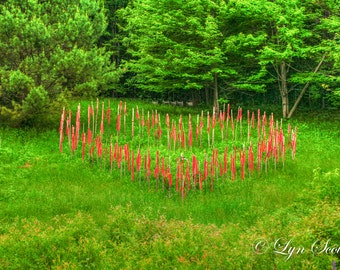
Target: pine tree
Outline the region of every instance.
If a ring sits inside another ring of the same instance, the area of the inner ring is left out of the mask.
[[[46,115],[52,115],[55,108],[61,104],[69,96],[75,95],[82,96],[95,96],[108,90],[117,81],[118,75],[110,60],[110,54],[97,46],[98,41],[106,30],[107,23],[103,7],[100,1],[92,0],[76,0],[68,1],[64,0],[48,1],[22,1],[10,0],[0,6],[0,52],[1,56],[0,63],[0,117],[3,122],[11,122],[15,125],[23,125],[28,124],[33,125],[46,123]]]

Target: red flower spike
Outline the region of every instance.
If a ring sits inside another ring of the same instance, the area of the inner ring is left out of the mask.
[[[129,148],[128,144],[125,144],[124,147],[124,152],[125,162],[127,162],[128,166],[128,171],[130,171],[130,155]]]
[[[212,159],[210,165],[210,174],[212,177],[210,178],[214,178],[215,174],[214,158],[212,155]]]
[[[102,104],[102,112],[101,117],[100,130],[100,134],[103,135],[104,133],[104,101]]]
[[[218,157],[218,149],[216,148],[214,152],[215,158],[215,167],[217,168],[219,164]]]
[[[162,157],[161,173],[163,179],[163,183],[166,177],[165,166],[164,157]]]
[[[207,179],[208,175],[208,163],[206,159],[204,161],[204,179],[203,177],[204,180]]]
[[[231,156],[231,167],[232,181],[234,181],[236,177],[236,170],[235,161],[235,157],[233,153]]]
[[[146,126],[145,125],[144,115],[142,112],[141,123],[142,127]]]
[[[201,173],[199,173],[199,189],[202,190],[203,189],[203,185],[202,181],[203,181]]]
[[[121,118],[119,113],[117,116],[116,129],[118,133],[120,132],[121,124]]]
[[[227,172],[228,160],[228,147],[226,147],[224,153],[224,164],[223,171],[226,175]]]
[[[261,169],[262,153],[262,143],[260,142],[258,142],[257,157],[257,170],[259,171]]]
[[[136,161],[137,171],[140,172],[141,166],[141,156],[140,149],[139,147],[137,154]]]
[[[200,118],[200,131],[201,133],[204,126],[203,112],[202,110],[202,116]]]
[[[169,130],[170,127],[170,118],[168,114],[166,114],[166,125]]]
[[[90,153],[90,157],[93,158],[94,156],[94,146],[93,144],[90,148],[89,153]]]
[[[162,133],[162,129],[160,123],[159,123],[156,133],[158,140],[162,139],[161,138]]]
[[[228,102],[227,111],[227,120],[230,119],[230,105]]]
[[[149,137],[150,135],[150,127],[151,129],[150,122],[150,118],[149,113],[148,111],[147,120],[147,125],[146,123],[147,127],[147,131]]]
[[[248,127],[250,124],[250,112],[251,111],[247,110],[247,119]]]
[[[182,116],[183,115],[180,115],[179,122],[179,130],[182,131],[183,129]]]
[[[84,162],[85,154],[86,139],[86,135],[83,131],[82,136],[82,159]]]
[[[263,126],[266,126],[267,124],[267,118],[266,113],[264,110],[263,117]]]
[[[191,183],[190,171],[190,167],[189,164],[186,164],[186,178],[188,185],[188,189],[190,189]]]
[[[110,143],[110,167],[112,170],[113,158],[113,146],[111,141]]]
[[[132,108],[132,113],[131,128],[131,135],[133,139],[134,136],[134,108]]]
[[[208,111],[207,116],[207,132],[210,133],[210,115]]]
[[[225,114],[221,111],[220,110],[219,119],[220,128],[223,132],[224,126]]]
[[[149,178],[151,174],[151,161],[150,150],[148,150],[147,159],[147,177]]]
[[[182,148],[185,148],[185,144],[186,140],[184,131],[182,129],[181,136],[181,142]]]
[[[69,115],[66,121],[66,134],[70,140],[71,137],[71,131],[70,133],[71,129],[71,112],[70,110]]]
[[[172,187],[173,181],[173,180],[170,168],[168,166],[167,170],[167,174],[166,172],[168,179],[169,183],[169,187]]]
[[[132,149],[131,157],[132,155],[131,160],[131,180],[134,181],[134,162],[135,164],[134,159],[134,152]]]
[[[118,157],[117,161],[118,163],[118,168],[122,167],[121,166],[123,151],[123,150],[122,146],[119,146]]]
[[[75,129],[73,125],[71,130],[72,130],[71,136],[72,144],[72,151],[73,153],[76,149],[76,138]]]
[[[122,108],[123,105],[123,103],[121,100],[119,103],[119,114],[121,114],[123,106]]]
[[[242,111],[241,107],[238,107],[238,111],[237,115],[236,122],[238,122],[242,120]]]
[[[61,115],[60,123],[59,132],[60,138],[59,143],[60,153],[62,153],[62,146],[64,138],[63,131],[64,122],[65,118],[65,108],[63,108],[63,111]]]
[[[172,132],[171,132],[172,134],[172,138],[174,142],[174,144],[176,144],[177,136],[176,126],[174,122],[172,124]]]
[[[114,160],[118,161],[119,151],[118,153],[119,149],[118,142],[116,142],[114,147],[114,151],[113,156]]]
[[[97,151],[97,155],[100,159],[102,156],[102,144],[100,136],[97,136],[95,139]]]
[[[214,129],[216,124],[216,118],[215,111],[213,112],[212,121],[212,129]]]
[[[194,182],[194,187],[196,184],[196,178],[195,180],[196,172],[196,158],[193,154],[192,156],[192,175]]]
[[[250,144],[248,152],[248,169],[249,173],[252,173],[254,170],[254,155],[253,148],[252,144]]]
[[[272,137],[269,137],[268,142],[267,140],[266,154],[266,158],[269,159],[272,155],[273,148],[272,145]]]
[[[154,171],[154,176],[157,180],[159,176],[159,152],[157,149],[156,154],[156,163]]]
[[[92,132],[90,128],[88,128],[87,135],[87,143],[89,146],[92,142]]]
[[[297,134],[297,130],[295,127],[295,132],[293,129],[291,137],[292,149],[292,160],[296,159],[295,158],[296,152],[296,141],[297,137],[296,132]]]
[[[246,160],[245,155],[246,157],[245,150],[243,150],[240,152],[240,156],[241,172],[241,179],[243,180],[245,176],[245,164]]]
[[[138,107],[137,105],[136,112],[136,119],[139,120],[140,118]]]
[[[99,110],[99,99],[97,98],[97,100],[96,100],[96,121],[97,121],[97,117],[98,117],[98,110]],[[96,122],[97,123],[97,122]]]
[[[88,105],[88,129],[90,127],[91,119],[91,105]]]
[[[252,112],[251,120],[251,124],[252,128],[255,128],[255,114],[256,113]]]
[[[81,114],[80,108],[80,104],[79,102],[76,116],[76,132],[75,137],[76,135],[75,139],[76,137],[76,145],[78,145],[79,138],[80,124],[80,112]]]

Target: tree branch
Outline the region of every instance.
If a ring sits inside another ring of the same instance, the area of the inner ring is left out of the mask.
[[[294,104],[288,115],[288,118],[292,118],[291,117],[295,111],[302,98],[304,94],[308,88],[310,84],[310,82],[307,82],[301,91],[300,94]],[[322,64],[325,59],[326,55],[326,53],[325,52],[322,58],[315,69],[313,73],[316,74],[319,70]]]

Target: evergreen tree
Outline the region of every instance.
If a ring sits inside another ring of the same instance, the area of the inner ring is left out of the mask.
[[[95,96],[109,90],[117,80],[117,74],[110,61],[110,54],[96,45],[106,29],[107,24],[103,6],[98,0],[74,0],[70,1],[58,0],[52,2],[35,0],[29,1],[22,1],[10,0],[0,6],[0,52],[2,56],[0,60],[0,115],[2,122],[6,121],[16,125],[43,123],[55,111],[59,114],[59,110],[55,110],[68,96],[76,95],[83,96]]]
[[[103,47],[108,51],[112,52],[111,57],[111,61],[116,67],[120,74],[123,73],[121,67],[121,63],[123,59],[128,59],[129,57],[126,51],[126,48],[123,44],[123,39],[126,35],[126,33],[120,29],[125,23],[125,21],[117,16],[119,10],[126,7],[129,1],[130,0],[105,0],[105,11],[108,23],[107,28],[104,35],[100,38],[99,42],[101,47]],[[123,82],[126,80],[127,74],[121,74],[124,76],[120,76],[120,82],[116,85],[115,90],[110,92],[110,93],[113,98],[115,93],[126,94],[127,90]]]

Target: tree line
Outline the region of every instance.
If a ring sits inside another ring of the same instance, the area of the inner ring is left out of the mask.
[[[27,1],[9,0],[0,2],[0,122],[18,126],[47,123],[71,97],[93,98],[99,96],[115,96],[138,97],[148,99],[193,101],[217,107],[222,103],[262,103],[264,99],[275,104],[281,104],[283,118],[290,118],[301,102],[313,107],[340,106],[340,86],[339,81],[340,59],[340,6],[337,0],[173,0],[61,0],[47,1],[33,0]]]

